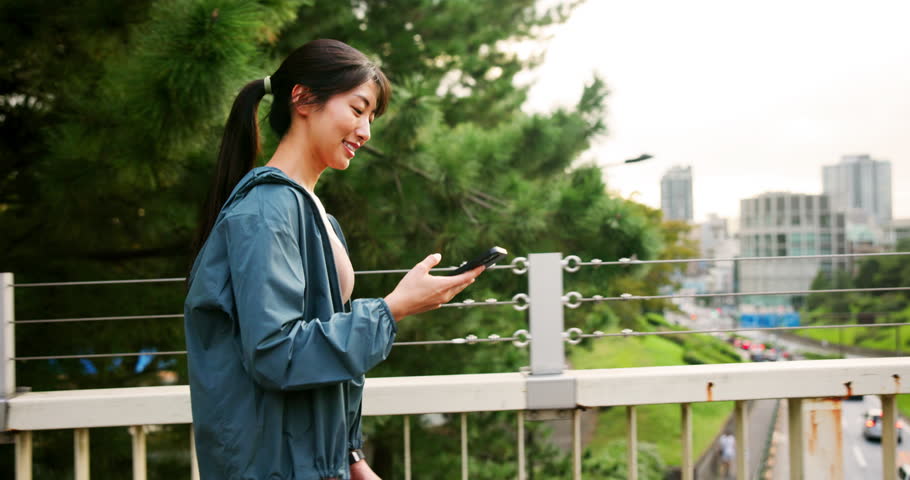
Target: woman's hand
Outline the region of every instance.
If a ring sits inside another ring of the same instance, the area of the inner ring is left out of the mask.
[[[379,476],[374,473],[365,460],[362,460],[350,465],[351,480],[382,480]]]
[[[471,283],[486,268],[482,266],[456,276],[432,276],[428,272],[441,261],[441,255],[437,253],[429,256],[408,272],[398,285],[385,299],[395,320],[399,321],[404,317],[434,309],[449,301]]]

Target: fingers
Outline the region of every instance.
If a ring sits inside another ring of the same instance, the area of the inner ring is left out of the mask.
[[[462,291],[468,286],[473,283],[477,277],[486,269],[483,265],[472,270],[459,275],[448,278],[454,283],[449,288],[447,292],[448,297],[449,300]]]
[[[442,256],[438,253],[435,253],[428,256],[422,261],[418,263],[416,267],[420,267],[426,274],[441,261]]]
[[[469,271],[460,274],[449,278],[457,281],[457,283],[470,283],[482,273],[486,268],[485,266],[481,265]]]

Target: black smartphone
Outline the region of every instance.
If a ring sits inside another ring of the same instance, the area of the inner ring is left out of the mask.
[[[464,263],[455,270],[447,274],[450,276],[457,275],[472,270],[482,265],[488,267],[494,264],[506,256],[508,252],[503,247],[494,246],[494,247],[480,255]]]

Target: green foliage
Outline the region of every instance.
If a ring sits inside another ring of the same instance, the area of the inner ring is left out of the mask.
[[[813,294],[808,297],[802,316],[808,325],[867,325],[879,323],[900,323],[910,321],[910,306],[908,293],[904,291],[882,291],[878,292],[856,292],[844,294]],[[838,272],[834,275],[820,271],[812,283],[812,289],[873,288],[892,288],[910,284],[910,255],[866,257],[859,260],[852,276],[849,272]],[[855,345],[867,348],[893,351],[906,349],[908,340],[903,328],[857,328],[846,329],[797,331],[799,335],[826,341],[833,344]],[[906,239],[898,244],[897,251],[910,251],[910,240]]]
[[[583,460],[583,467],[585,475],[594,478],[608,480],[620,480],[629,478],[629,472],[627,458],[628,447],[625,440],[617,440],[608,444],[605,449],[597,454],[592,454],[591,450],[586,451]],[[638,460],[637,470],[638,478],[645,480],[662,480],[665,476],[666,467],[655,445],[647,443],[640,443],[637,450]]]
[[[317,192],[344,226],[357,270],[411,266],[432,251],[443,252],[445,264],[455,264],[491,244],[503,245],[515,254],[556,251],[592,258],[669,258],[686,253],[682,226],[661,223],[659,211],[607,194],[600,169],[576,161],[598,135],[605,135],[604,113],[607,90],[603,79],[592,78],[574,107],[531,116],[520,111],[529,87],[514,85],[515,75],[535,65],[537,58],[523,59],[506,48],[510,42],[539,39],[544,27],[563,21],[578,2],[566,2],[544,10],[533,0],[501,2],[410,0],[323,2],[299,0],[182,0],[102,2],[96,0],[69,7],[50,2],[7,1],[0,4],[0,53],[7,68],[0,72],[0,222],[0,271],[15,271],[17,282],[179,277],[188,271],[197,212],[207,190],[226,114],[238,88],[271,72],[292,49],[317,37],[341,38],[379,61],[395,85],[391,110],[374,124],[373,139],[346,172],[326,172]],[[24,325],[16,330],[19,355],[132,352],[148,347],[164,351],[184,349],[180,319]],[[17,290],[17,317],[31,319],[179,313],[184,293],[182,283]],[[135,374],[135,360],[95,360],[92,375],[77,361],[20,363],[19,383],[38,390],[161,384],[158,371],[174,371],[185,382],[186,360],[180,356],[157,359],[146,373]],[[527,363],[527,352],[502,345],[401,347],[371,375],[384,376],[514,371]],[[506,309],[440,310],[402,323],[399,341],[509,334],[526,323],[524,313]],[[574,290],[611,295],[629,291],[647,294],[668,281],[670,270],[639,267],[585,269],[566,280]],[[509,416],[488,414],[473,432],[492,453],[473,457],[480,479],[513,475],[497,458],[510,455]],[[657,302],[581,308],[568,321],[589,330],[614,328],[664,306]],[[526,277],[491,270],[464,295],[470,298],[508,297],[526,290]],[[36,456],[37,469],[57,478],[72,464],[56,456],[72,438],[49,433]],[[369,419],[365,431],[378,451],[398,444],[402,427],[387,419]],[[458,459],[429,440],[414,445],[428,472],[452,470]],[[358,277],[355,296],[385,296],[398,281],[398,276]],[[125,467],[126,450],[111,447],[104,462],[92,466],[97,476],[117,478]],[[557,471],[564,460],[539,440],[539,472]],[[93,430],[92,444],[106,448],[122,440],[124,429]],[[426,433],[448,446],[457,436],[451,429],[415,425],[415,435]],[[156,433],[164,444],[185,446],[185,431]],[[386,477],[400,476],[400,465],[394,460],[376,467]],[[278,141],[265,133],[263,162]]]

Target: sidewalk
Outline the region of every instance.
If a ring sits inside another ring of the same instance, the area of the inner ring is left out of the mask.
[[[787,423],[788,413],[788,403],[784,400],[779,400],[780,404],[768,456],[768,469],[763,480],[789,480],[790,474],[788,456],[788,427]]]

